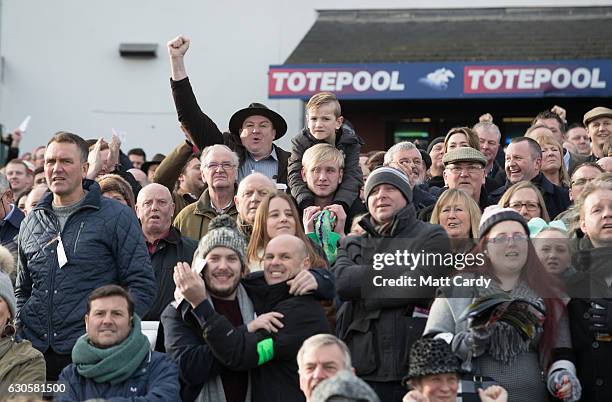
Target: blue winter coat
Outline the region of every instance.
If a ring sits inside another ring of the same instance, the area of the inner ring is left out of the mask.
[[[171,358],[165,354],[152,351],[143,361],[132,377],[125,381],[114,385],[107,383],[97,383],[91,379],[85,378],[78,373],[75,364],[71,364],[63,369],[58,381],[66,384],[66,391],[55,395],[54,401],[83,401],[91,399],[102,399],[113,402],[128,401],[164,402],[171,401],[180,401],[178,374],[177,366]]]
[[[116,201],[101,196],[99,184],[86,179],[83,186],[88,191],[82,204],[68,219],[60,236],[68,262],[60,268],[57,255],[59,228],[59,222],[51,207],[53,193],[48,193],[32,212],[28,214],[21,226],[19,237],[18,260],[18,273],[15,292],[17,299],[17,323],[19,335],[31,341],[34,347],[44,353],[49,347],[59,354],[69,354],[78,337],[85,332],[84,320],[88,295],[95,289],[106,284],[117,284],[127,288],[134,300],[136,313],[143,316],[150,307],[156,292],[156,285],[150,259],[139,223],[133,211]]]

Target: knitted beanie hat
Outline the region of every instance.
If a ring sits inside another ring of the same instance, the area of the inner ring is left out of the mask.
[[[365,191],[366,203],[370,194],[375,187],[381,184],[390,184],[397,188],[404,196],[408,203],[412,203],[412,192],[408,178],[403,171],[392,167],[384,166],[373,170],[369,175],[366,181],[364,191]]]
[[[11,318],[14,319],[16,315],[16,299],[14,293],[13,287],[10,279],[8,275],[0,271],[0,297],[5,301],[9,308]]]
[[[503,221],[515,221],[521,224],[524,228],[527,235],[530,233],[526,220],[517,212],[513,209],[509,208],[504,208],[497,205],[493,205],[486,208],[483,213],[480,221],[479,230],[479,239],[482,239],[489,231],[496,224]]]
[[[452,352],[451,347],[444,339],[422,338],[415,342],[411,348],[409,358],[409,370],[407,375],[403,378],[402,382],[405,386],[408,380],[423,376],[450,373],[461,373],[460,362],[457,356]]]
[[[313,391],[311,397],[311,402],[328,402],[337,400],[361,402],[381,402],[377,395],[368,384],[351,372],[347,370],[342,370],[335,375],[319,383]]]
[[[432,152],[431,151],[436,144],[443,143],[445,138],[444,136],[439,136],[441,137],[437,137],[431,141],[432,142],[428,145],[427,152],[428,154]]]
[[[196,255],[204,259],[213,248],[220,247],[225,247],[235,251],[238,255],[243,268],[247,268],[246,259],[246,250],[247,246],[245,238],[238,230],[236,221],[226,214],[213,218],[209,224],[207,233],[202,238],[199,243]]]

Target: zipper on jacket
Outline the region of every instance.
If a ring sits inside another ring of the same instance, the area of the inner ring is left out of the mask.
[[[53,335],[52,324],[53,319],[52,310],[53,303],[54,285],[54,281],[56,270],[57,272],[56,264],[54,263],[50,272],[50,281],[48,290],[49,292],[49,296],[48,315],[48,325],[47,344],[51,348]],[[57,236],[61,239],[61,234],[59,222],[55,214],[51,214],[53,222],[57,231]],[[57,260],[57,254],[55,251],[56,258]]]
[[[74,248],[74,253],[76,256],[77,251],[77,247],[80,235],[84,225],[84,221],[82,221],[79,228],[76,238]]]

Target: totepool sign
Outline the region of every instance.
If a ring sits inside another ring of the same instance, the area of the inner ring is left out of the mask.
[[[331,91],[344,99],[433,99],[499,97],[589,96],[598,97],[612,96],[612,60],[586,60],[578,61],[524,62],[450,63],[421,63],[326,65],[293,65],[271,66],[269,72],[269,98],[307,98],[316,92]]]

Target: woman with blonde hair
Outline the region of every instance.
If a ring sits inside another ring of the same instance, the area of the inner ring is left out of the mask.
[[[451,241],[451,248],[456,251],[467,250],[473,243],[467,239],[476,239],[478,236],[478,227],[481,216],[481,211],[475,201],[465,191],[458,189],[446,189],[439,198],[433,208],[430,223],[439,224],[444,227]]]
[[[533,218],[538,217],[543,219],[547,222],[549,222],[550,218],[543,198],[538,188],[532,183],[528,181],[523,181],[513,185],[506,190],[498,203],[499,206],[506,208],[511,208],[517,211],[528,221]]]
[[[542,160],[541,171],[548,180],[555,185],[560,187],[569,188],[570,182],[570,177],[563,161],[563,146],[556,140],[550,136],[540,132],[533,132],[533,138],[540,146],[542,150]]]

